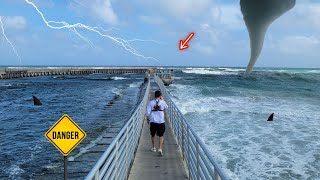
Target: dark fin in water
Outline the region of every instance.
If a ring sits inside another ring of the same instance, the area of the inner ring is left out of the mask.
[[[269,117],[267,121],[273,121],[274,113],[272,113]]]
[[[34,105],[42,105],[42,104],[39,99],[34,96],[33,97]]]

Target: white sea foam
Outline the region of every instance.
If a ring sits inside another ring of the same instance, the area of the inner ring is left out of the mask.
[[[187,70],[182,70],[182,72],[190,74],[195,74],[212,75],[238,75],[239,73],[239,71],[227,71],[215,69],[211,69],[199,68],[193,68],[195,69]]]
[[[75,158],[74,156],[70,156],[69,158],[68,156],[68,161],[71,162],[72,162],[76,159]]]
[[[306,179],[314,177],[320,177],[316,156],[320,151],[319,130],[320,126],[317,120],[320,119],[320,114],[312,104],[299,103],[299,99],[286,99],[269,97],[265,97],[261,95],[249,94],[244,92],[241,96],[213,96],[207,96],[200,94],[204,86],[200,87],[191,85],[172,84],[169,88],[175,102],[178,107],[182,112],[195,130],[207,145],[209,149],[224,171],[230,179]],[[266,121],[271,111],[275,113],[274,122],[271,123]],[[294,103],[294,109],[291,107]]]
[[[303,112],[309,111],[313,111],[312,107],[306,107],[305,106],[297,103],[296,107],[299,107],[299,110],[295,110],[293,111],[291,107],[287,105],[287,100],[281,99],[276,99],[269,97],[260,96],[253,94],[249,96],[248,95],[236,96],[213,96],[209,97],[200,95],[202,90],[189,85],[173,84],[170,86],[170,90],[173,96],[173,99],[178,106],[181,112],[185,114],[192,112],[197,113],[207,113],[211,111],[215,111],[223,113],[226,112],[231,112],[235,114],[242,113],[249,114],[247,113],[256,114],[268,114],[271,112],[275,112],[275,114],[282,114],[279,118],[286,117],[294,117],[306,119],[311,118],[309,114]],[[274,103],[277,103],[279,108],[275,108]],[[241,106],[245,104],[247,106]],[[260,107],[263,106],[263,108]]]
[[[144,83],[142,82],[136,82],[132,83],[128,86],[131,88],[135,88],[139,87]]]
[[[11,84],[0,84],[0,86],[5,87],[11,87],[13,85]]]
[[[222,70],[228,72],[245,72],[245,69],[241,68],[218,68],[216,69]]]
[[[48,69],[60,69],[62,67],[45,67]]]
[[[320,73],[320,70],[310,70],[306,72],[309,73],[318,73],[316,74]]]
[[[129,78],[121,77],[114,76],[116,77],[111,77],[111,79],[116,80],[124,80]]]
[[[56,163],[52,164],[43,166],[48,169],[53,169],[59,167],[59,163]],[[69,158],[68,157],[68,159],[69,159]]]
[[[122,93],[121,89],[115,88],[113,88],[112,91],[112,93],[119,95],[123,94]]]
[[[9,175],[10,179],[17,179],[17,176],[25,171],[23,170],[18,166],[20,165],[12,165],[8,170]]]

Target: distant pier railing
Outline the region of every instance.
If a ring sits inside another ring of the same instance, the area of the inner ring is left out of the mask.
[[[21,78],[25,77],[44,76],[51,76],[72,75],[77,75],[92,74],[96,73],[107,74],[121,74],[134,73],[143,74],[149,70],[148,68],[130,67],[122,67],[118,68],[57,68],[53,69],[45,68],[33,68],[27,69],[29,68],[13,69],[0,69],[0,79],[4,79]]]
[[[190,125],[186,120],[181,112],[173,102],[162,81],[158,76],[155,76],[155,80],[160,88],[169,107],[166,113],[169,118],[169,122],[176,136],[177,142],[181,150],[183,158],[186,163],[189,174],[189,178],[191,179],[222,180],[227,180],[227,177],[216,162],[211,154],[206,147],[206,146]]]
[[[144,120],[144,116],[146,108],[148,102],[148,98],[150,87],[150,81],[148,81],[146,90],[143,99],[133,114],[128,121],[114,139],[93,168],[89,173],[85,179],[88,180],[96,179],[94,180],[107,179],[114,179],[118,180],[127,179],[131,165],[134,159],[134,155],[137,148]]]

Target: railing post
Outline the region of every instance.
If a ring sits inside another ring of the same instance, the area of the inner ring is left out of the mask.
[[[170,117],[171,121],[173,121],[172,110],[172,102],[170,99],[169,103],[169,107]],[[171,127],[173,123],[174,122],[171,122]]]
[[[185,152],[184,137],[184,127],[183,120],[180,119],[181,123],[180,122],[181,126],[182,134],[181,132],[182,140],[182,150],[183,160],[185,160],[185,155],[184,157]]]
[[[115,179],[118,179],[118,175],[119,163],[118,158],[119,160],[119,140],[116,142],[116,153],[115,164],[116,162],[115,169]],[[118,138],[120,139],[122,138]]]
[[[98,169],[94,177],[95,180],[99,180],[99,171]]]
[[[200,179],[200,161],[199,148],[199,144],[197,139],[196,142],[197,143],[196,146],[197,156],[196,154],[197,158],[197,179]]]
[[[126,155],[125,159],[126,163],[125,161],[125,169],[126,167],[125,172],[126,175],[128,172],[128,133],[129,135],[128,126],[126,129],[126,144],[125,153],[126,153],[125,157]]]
[[[214,180],[218,180],[219,179],[218,172],[217,173],[216,169],[214,169]]]
[[[190,132],[188,128],[187,127],[187,132],[188,136],[187,134],[188,144],[188,163],[186,164],[188,164],[189,178],[191,177],[191,173],[190,168],[191,170],[191,159],[190,144]]]

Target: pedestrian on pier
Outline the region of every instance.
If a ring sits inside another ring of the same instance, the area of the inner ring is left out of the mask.
[[[147,119],[147,123],[150,124],[150,129],[152,145],[151,151],[156,152],[155,142],[155,135],[156,133],[158,137],[159,135],[159,147],[158,151],[161,156],[163,156],[162,146],[164,141],[165,124],[164,111],[164,110],[168,108],[168,106],[164,100],[161,91],[155,91],[155,99],[150,101],[147,107],[146,113]]]

